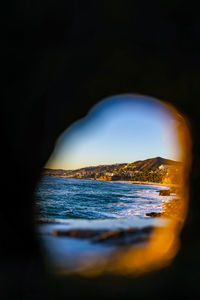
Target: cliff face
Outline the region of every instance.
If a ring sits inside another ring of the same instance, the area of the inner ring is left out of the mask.
[[[141,161],[137,161],[132,163],[128,163],[108,165],[94,166],[79,169],[75,170],[57,170],[45,169],[44,172],[45,175],[56,176],[69,177],[90,179],[109,180],[132,180],[137,181],[156,182],[163,183],[161,182],[174,183],[178,183],[179,173],[180,175],[182,163],[176,161],[165,159],[160,157],[156,157]]]

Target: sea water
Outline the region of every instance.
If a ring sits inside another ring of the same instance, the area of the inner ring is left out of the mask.
[[[60,271],[74,271],[87,269],[87,264],[91,262],[91,257],[98,261],[104,256],[111,255],[116,250],[116,246],[99,243],[93,243],[89,240],[79,239],[75,239],[68,237],[57,237],[52,234],[53,230],[88,229],[99,229],[118,230],[132,228],[142,228],[146,226],[166,226],[166,220],[159,218],[152,218],[146,215],[146,213],[153,212],[162,212],[163,209],[162,204],[175,196],[160,196],[158,191],[162,189],[169,189],[166,186],[117,182],[79,179],[48,176],[43,176],[37,187],[35,194],[36,212],[36,219],[40,221],[37,227],[40,241],[45,252],[48,253],[48,262],[55,268]]]
[[[77,219],[109,219],[130,218],[134,216],[137,216],[141,218],[147,218],[146,213],[155,212],[162,212],[162,204],[167,201],[173,198],[173,196],[160,196],[158,191],[162,189],[167,189],[167,187],[158,185],[138,184],[110,181],[90,180],[70,178],[47,176],[43,176],[38,186],[35,194],[36,200],[37,219],[54,219],[58,220]]]

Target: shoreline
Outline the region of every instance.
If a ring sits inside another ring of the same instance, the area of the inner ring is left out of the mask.
[[[67,178],[83,180],[99,181],[110,182],[115,182],[124,183],[135,184],[152,185],[157,185],[169,187],[180,187],[180,185],[178,184],[162,183],[153,182],[137,181],[115,180],[96,179],[90,178],[82,178],[70,177],[62,176],[58,176],[46,175],[45,173],[45,176],[55,177],[62,178]]]
[[[170,187],[179,187],[181,186],[177,184],[161,183],[153,182],[137,181],[116,180],[112,180],[98,179],[81,178],[68,177],[66,178],[82,179],[96,181],[113,182],[126,183],[131,184],[135,184],[152,185],[156,185]]]
[[[42,219],[37,219],[38,233],[45,250],[49,253],[52,263],[56,270],[72,272],[77,272],[81,268],[87,271],[87,265],[91,266],[91,256],[93,265],[99,262],[102,257],[105,261],[126,247],[132,247],[129,249],[142,249],[149,246],[151,239],[156,231],[168,226],[171,218],[182,222],[180,211],[180,202],[177,198],[164,205],[162,202],[162,211],[156,211],[153,207],[149,210],[143,212],[143,217],[135,215],[131,217],[106,219],[80,219],[74,218],[62,220]],[[166,190],[175,185],[151,182],[117,180],[119,181],[99,180],[104,181],[133,184],[150,185],[165,186],[162,190]],[[76,185],[75,181],[71,182]],[[129,190],[128,186],[125,188]],[[176,214],[173,213],[175,209]]]
[[[118,180],[116,181],[109,181],[112,182],[118,182],[123,183],[136,184],[151,185],[157,185],[171,187],[179,187],[179,185],[177,184],[170,184],[160,183],[152,182],[136,181],[130,181]],[[110,182],[107,180],[98,180],[100,181],[104,181],[108,182],[106,181]]]

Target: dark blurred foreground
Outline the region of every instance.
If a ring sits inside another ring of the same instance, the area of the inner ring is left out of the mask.
[[[1,168],[3,175],[3,185],[1,201],[1,251],[0,256],[1,272],[0,299],[119,299],[168,298],[175,295],[181,297],[198,297],[200,268],[199,216],[200,208],[199,196],[200,192],[200,113],[199,109],[200,89],[199,81],[200,75],[200,65],[199,46],[200,28],[198,11],[191,1],[185,4],[181,1],[122,1],[29,1],[25,3],[15,2],[2,10],[2,68],[3,84],[1,146],[3,153],[1,157]],[[104,276],[93,278],[74,276],[54,276],[47,273],[35,233],[33,217],[34,211],[33,192],[42,168],[52,151],[57,137],[66,127],[79,118],[85,116],[89,108],[102,98],[121,93],[139,93],[165,100],[173,104],[189,120],[193,141],[193,161],[190,179],[190,206],[188,218],[181,236],[182,246],[178,255],[170,266],[154,273],[137,278],[121,276]]]

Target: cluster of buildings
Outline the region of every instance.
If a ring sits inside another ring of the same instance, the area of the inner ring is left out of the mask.
[[[149,165],[149,160],[147,160],[148,164],[140,161],[135,163],[127,164],[106,165],[104,166],[88,167],[76,170],[57,170],[45,169],[44,173],[45,175],[65,177],[84,179],[102,180],[113,181],[121,180],[126,181],[137,181],[165,183],[179,183],[182,171],[182,167],[180,163],[164,164],[153,164]]]

